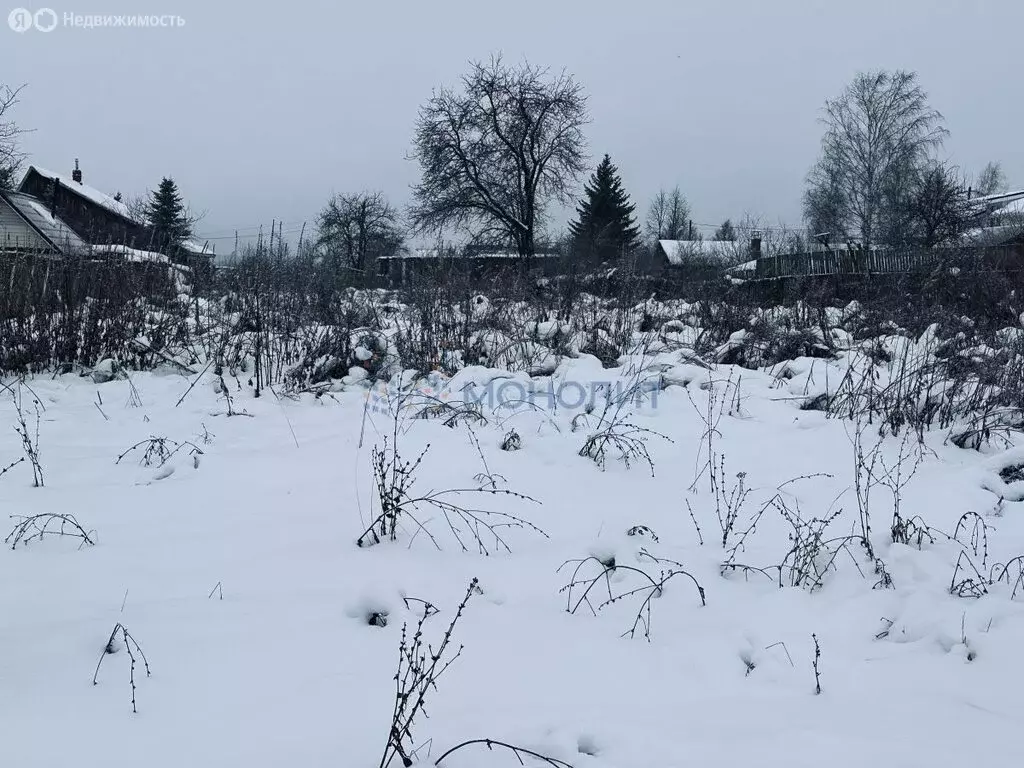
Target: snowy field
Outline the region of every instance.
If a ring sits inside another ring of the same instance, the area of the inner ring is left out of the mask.
[[[428,602],[424,637],[436,650],[473,578],[480,579],[453,631],[446,658],[463,646],[411,728],[415,762],[428,766],[462,741],[494,738],[581,768],[651,768],[655,766],[951,766],[1013,764],[1024,722],[1024,590],[1018,556],[1024,554],[1024,442],[1013,434],[978,451],[953,446],[943,431],[878,438],[878,428],[800,408],[809,391],[842,378],[842,361],[796,360],[786,372],[695,365],[679,350],[605,370],[592,356],[563,359],[551,377],[515,377],[525,388],[571,383],[597,401],[595,409],[542,397],[528,407],[484,401],[471,414],[461,405],[469,381],[482,388],[503,372],[469,367],[431,391],[434,404],[352,383],[319,397],[233,392],[232,412],[208,375],[184,396],[195,379],[163,370],[98,384],[77,375],[35,377],[0,391],[0,469],[22,456],[14,394],[35,440],[34,398],[39,397],[38,449],[44,485],[34,488],[31,462],[18,463],[0,478],[6,536],[24,516],[72,514],[93,545],[75,536],[32,538],[32,524],[0,553],[0,764],[11,768],[237,766],[244,768],[378,766],[388,743],[403,622],[413,631]],[[490,524],[524,521],[508,527],[474,529],[452,508],[407,502],[390,537],[360,537],[382,511],[371,451],[395,450],[412,462],[428,444],[407,499],[458,488],[440,498]],[[604,469],[579,451],[610,417],[635,442],[629,467],[610,441]],[[520,765],[514,753],[479,745],[458,750],[440,764],[454,768]],[[619,377],[628,395],[607,412],[601,383]],[[870,522],[870,554],[859,539],[865,512]],[[906,543],[892,543],[894,513]]]

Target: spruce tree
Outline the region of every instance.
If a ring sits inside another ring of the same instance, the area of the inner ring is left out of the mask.
[[[578,220],[570,223],[570,232],[578,246],[602,260],[617,257],[638,247],[640,233],[633,215],[635,208],[623,187],[616,167],[606,154],[584,189],[585,195],[577,209]]]
[[[164,176],[157,190],[153,192],[147,208],[147,216],[153,231],[155,247],[166,252],[173,252],[186,240],[191,236],[191,225],[181,196],[173,179]]]

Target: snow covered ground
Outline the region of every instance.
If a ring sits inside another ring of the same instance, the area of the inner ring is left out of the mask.
[[[440,609],[423,626],[435,648],[473,577],[480,582],[453,634],[463,653],[440,679],[412,733],[423,765],[465,740],[488,738],[514,743],[582,768],[649,768],[653,766],[954,766],[1007,763],[1018,753],[1024,714],[1024,586],[1014,590],[1017,570],[991,585],[993,569],[1024,553],[1022,484],[997,472],[1024,460],[1020,447],[975,452],[944,443],[944,433],[928,434],[925,449],[891,436],[874,452],[878,429],[861,432],[861,451],[877,469],[866,481],[875,561],[850,536],[860,531],[853,424],[799,408],[798,381],[722,366],[710,372],[667,353],[655,399],[628,405],[639,433],[655,471],[641,459],[626,467],[612,448],[604,470],[579,453],[603,408],[482,408],[487,422],[403,416],[397,450],[410,461],[431,445],[416,473],[417,491],[495,487],[527,495],[462,494],[459,504],[520,516],[536,527],[501,529],[511,554],[483,533],[492,555],[463,550],[438,510],[422,507],[399,527],[398,541],[361,548],[354,543],[379,512],[370,451],[394,434],[393,418],[358,385],[325,396],[290,399],[236,392],[230,418],[224,400],[205,379],[176,407],[192,380],[170,372],[144,373],[98,385],[78,376],[33,377],[22,391],[27,423],[34,430],[33,392],[42,404],[39,444],[45,487],[35,488],[27,461],[0,476],[0,509],[8,515],[73,514],[96,544],[52,536],[0,551],[0,764],[14,768],[377,766],[388,740],[402,623],[416,624],[424,599]],[[892,544],[893,495],[881,479],[903,453],[899,509],[903,518],[935,529],[917,545]],[[21,456],[12,391],[0,391],[0,469]],[[615,374],[587,356],[561,362],[554,380],[579,383],[584,391]],[[455,768],[519,765],[514,754],[464,748],[441,763]],[[144,446],[115,462],[128,448],[153,436],[189,443],[162,465],[141,466]],[[152,674],[135,667],[137,714],[133,714],[129,654],[120,639],[102,653],[117,622],[140,644]],[[492,374],[471,368],[452,380],[442,399],[451,406],[465,381],[487,382]],[[707,420],[711,421],[719,501],[709,482]],[[792,553],[794,532],[822,546]],[[723,547],[722,506],[737,509]],[[644,579],[679,569],[660,591]],[[512,429],[522,438],[520,451],[500,449]],[[387,614],[386,627],[370,625],[373,614]],[[814,635],[821,649],[816,680]]]

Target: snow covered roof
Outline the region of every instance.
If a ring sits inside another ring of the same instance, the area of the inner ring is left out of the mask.
[[[711,261],[725,265],[737,262],[749,253],[749,245],[736,241],[694,240],[659,240],[659,246],[672,266],[679,266],[696,261]]]
[[[156,252],[141,250],[132,248],[122,245],[100,245],[92,247],[91,251],[92,255],[101,255],[118,256],[123,257],[126,261],[139,262],[144,262],[169,263],[170,261],[166,255]]]
[[[148,226],[149,222],[144,219],[134,215],[126,204],[94,188],[74,180],[70,175],[53,172],[37,165],[31,165],[26,176],[34,170],[38,174],[46,179],[59,181],[62,186],[101,207],[136,224]],[[194,254],[213,255],[213,250],[206,241],[201,241],[193,238],[182,242],[182,248]]]
[[[52,180],[59,181],[61,185],[93,203],[135,223],[139,223],[131,214],[127,205],[100,191],[87,185],[74,181],[70,175],[53,172],[34,164],[29,167],[26,178],[33,170],[42,177]]]
[[[474,252],[441,250],[435,248],[428,249],[417,249],[406,251],[390,256],[384,256],[379,260],[402,259],[437,259],[442,258],[465,259],[517,259],[522,257],[517,251]],[[548,258],[557,257],[559,253],[552,251],[541,251],[534,254],[535,258]]]
[[[751,260],[738,265],[727,270],[730,273],[736,274],[743,273],[752,273],[756,271],[758,261],[756,260]]]
[[[209,246],[208,241],[201,241],[193,238],[182,242],[181,247],[185,250],[195,254],[212,256],[215,253],[213,247]]]
[[[975,207],[989,207],[1001,209],[1008,204],[1016,202],[1024,201],[1024,190],[1016,190],[1018,191],[1000,193],[984,196],[974,197],[969,200],[968,204]]]
[[[30,226],[35,230],[59,253],[63,254],[87,249],[87,245],[64,221],[52,215],[49,209],[38,199],[20,192],[3,193],[3,197]]]
[[[471,253],[464,254],[465,257],[483,259],[516,258],[522,258],[520,253],[513,251],[501,251],[499,252]],[[534,258],[551,258],[560,255],[556,252],[550,251],[540,251],[533,254]]]
[[[954,244],[958,245],[982,247],[994,247],[1007,244],[1024,236],[1024,226],[1011,224],[998,226],[978,227],[965,231]]]
[[[1024,218],[1024,189],[1013,192],[996,194],[971,199],[968,203],[974,222],[986,241],[991,240],[993,236],[1000,237],[999,230],[1003,229],[1005,225],[1017,223]]]
[[[1024,215],[1024,192],[1021,192],[1019,197],[1013,199],[998,208],[997,213],[1001,215]]]

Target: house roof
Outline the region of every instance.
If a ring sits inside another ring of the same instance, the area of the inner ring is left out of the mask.
[[[982,247],[995,247],[1012,243],[1021,239],[1024,234],[1024,226],[1011,224],[1005,225],[973,228],[963,233],[953,245],[960,245]]]
[[[127,205],[111,196],[85,184],[76,182],[70,175],[52,172],[37,165],[30,165],[25,178],[33,171],[45,178],[58,181],[63,186],[94,204],[137,225],[149,226],[149,222],[134,216]],[[213,255],[213,249],[208,247],[208,243],[193,238],[182,242],[181,247],[190,252],[197,254]]]
[[[756,272],[758,260],[750,260],[730,268],[726,271],[732,274],[739,274]]]
[[[1000,193],[972,198],[968,201],[968,205],[975,207],[990,207],[994,209],[1000,209],[1009,204],[1024,200],[1024,190],[1016,190],[1018,191]]]
[[[74,181],[70,175],[52,172],[37,165],[30,165],[26,177],[33,171],[45,178],[52,180],[59,181],[61,185],[91,202],[113,213],[134,223],[139,223],[131,214],[127,205],[100,191],[87,185]]]
[[[473,252],[440,250],[435,248],[428,249],[416,249],[399,253],[394,255],[381,257],[380,260],[403,259],[438,259],[442,258],[463,259],[517,259],[522,257],[517,251],[498,251],[477,253]],[[534,254],[535,258],[545,258],[558,257],[558,253],[554,251],[541,251]]]
[[[1001,215],[1024,215],[1024,192],[1021,192],[1019,197],[1015,197],[999,207],[996,212]]]
[[[739,261],[749,253],[749,245],[736,241],[693,240],[658,240],[659,246],[672,266],[679,266],[696,261],[710,261],[724,265],[730,265]]]
[[[214,248],[209,246],[209,242],[195,239],[191,239],[184,241],[180,246],[193,254],[212,256],[214,255]]]
[[[86,250],[88,246],[69,226],[58,217],[52,215],[44,203],[36,198],[20,192],[0,192],[0,196],[59,254],[66,254]]]
[[[127,261],[138,262],[152,262],[169,264],[170,260],[167,256],[161,253],[132,248],[122,245],[97,245],[92,248],[93,255],[115,256],[119,256],[123,258]]]

